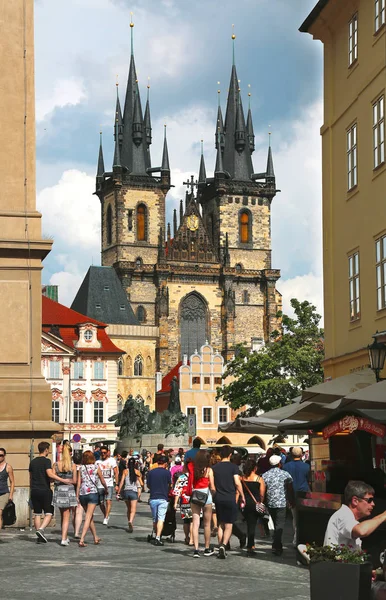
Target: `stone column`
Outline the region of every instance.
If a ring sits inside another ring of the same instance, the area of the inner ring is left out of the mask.
[[[51,390],[41,374],[41,280],[42,260],[51,250],[52,240],[43,240],[41,232],[41,216],[36,209],[35,162],[34,26],[33,15],[33,0],[0,0],[1,28],[0,61],[0,128],[2,141],[0,147],[0,295],[3,330],[0,339],[0,446],[6,447],[8,462],[14,467],[18,491],[14,498],[17,504],[18,525],[24,525],[28,515],[26,499],[29,483],[28,467],[31,448],[36,453],[38,443],[43,440],[51,441],[52,434],[57,431],[59,426],[51,421]]]

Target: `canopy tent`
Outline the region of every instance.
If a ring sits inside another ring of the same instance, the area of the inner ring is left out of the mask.
[[[323,404],[333,402],[342,398],[347,395],[363,389],[376,383],[375,375],[371,369],[364,369],[364,370],[353,373],[315,385],[302,392],[302,397],[301,402],[310,401]]]
[[[235,421],[219,426],[219,431],[223,432],[267,434],[274,434],[278,433],[278,426],[280,422],[295,424],[297,423],[291,418],[293,414],[295,414],[299,408],[300,404],[299,404],[301,397],[297,397],[291,404],[266,412],[256,417],[237,417]],[[305,408],[310,403],[306,403]]]
[[[386,422],[386,409],[355,409],[344,407],[331,411],[329,415],[322,418],[295,425],[289,425],[283,428],[280,424],[280,430],[285,430],[286,432],[295,433],[300,430],[304,431],[309,430],[320,431],[325,426],[335,419],[337,420],[347,415],[347,414],[365,418],[377,422],[385,424]]]
[[[356,408],[375,408],[373,409],[381,408],[382,403],[386,409],[386,381],[381,381],[349,394],[342,399],[342,406],[348,406]]]

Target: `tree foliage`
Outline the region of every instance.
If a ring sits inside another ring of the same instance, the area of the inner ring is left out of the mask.
[[[233,360],[228,363],[223,378],[232,377],[232,382],[218,389],[217,398],[221,398],[235,410],[247,406],[246,414],[255,415],[261,410],[265,412],[287,404],[305,389],[323,381],[323,370],[321,365],[324,355],[323,331],[319,326],[321,317],[316,311],[316,307],[306,301],[301,302],[292,298],[291,304],[295,314],[295,318],[279,313],[282,318],[282,330],[273,332],[269,343],[258,352],[252,352],[245,345],[238,346]]]

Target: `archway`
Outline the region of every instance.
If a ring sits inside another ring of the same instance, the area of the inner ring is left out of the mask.
[[[247,444],[259,445],[263,450],[266,450],[266,445],[262,439],[258,436],[253,436],[248,440]]]
[[[187,355],[189,360],[191,355],[209,340],[209,334],[208,311],[206,303],[202,296],[194,292],[185,297],[180,304],[180,357],[182,360],[184,355]]]
[[[216,444],[222,444],[227,445],[231,444],[231,441],[226,436],[222,436],[219,440],[217,440]]]

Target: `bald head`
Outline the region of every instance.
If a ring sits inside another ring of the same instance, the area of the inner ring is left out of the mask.
[[[303,453],[301,448],[299,447],[294,447],[292,450],[292,454],[294,458],[301,458]]]

